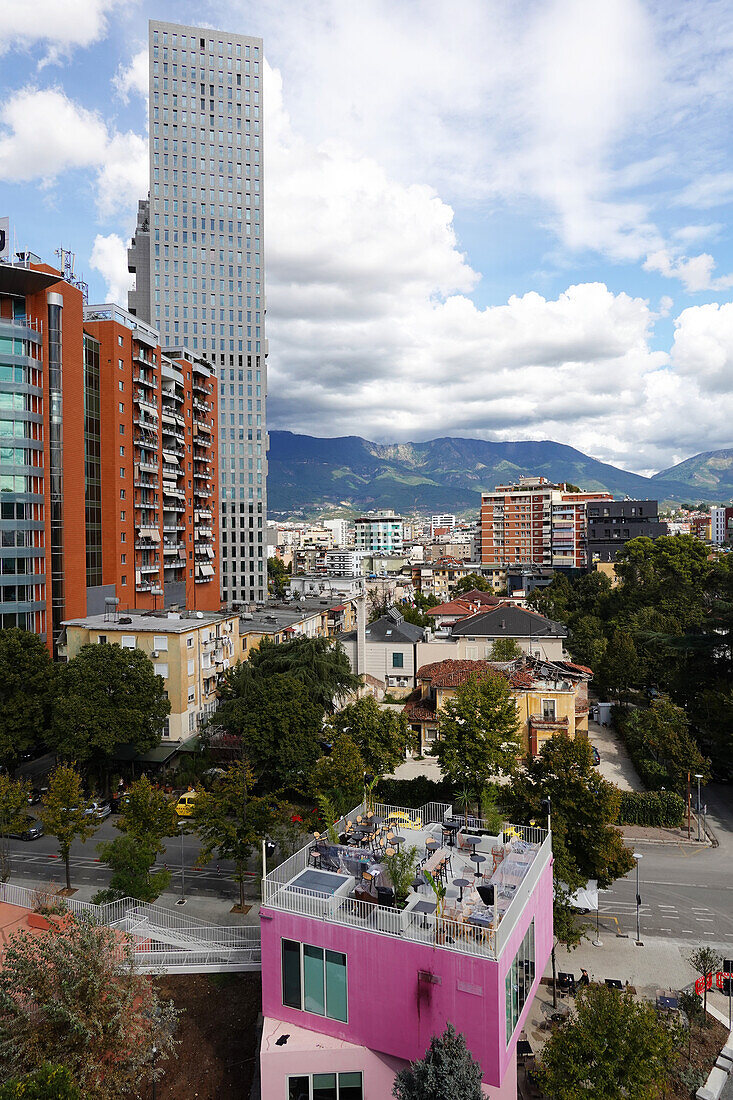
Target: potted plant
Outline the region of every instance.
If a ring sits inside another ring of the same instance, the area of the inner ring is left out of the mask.
[[[387,869],[395,894],[395,901],[398,908],[404,908],[411,885],[415,878],[418,859],[418,849],[414,846],[410,846],[383,857],[383,861]]]
[[[446,891],[446,887],[440,880],[436,878],[427,870],[423,870],[423,874],[426,880],[431,887],[436,897],[435,924],[436,944],[443,943],[445,936],[442,921],[443,907]]]

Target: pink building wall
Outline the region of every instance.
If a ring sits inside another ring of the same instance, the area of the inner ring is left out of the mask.
[[[508,1067],[515,1064],[515,1044],[552,947],[552,863],[548,862],[498,961],[481,958],[264,907],[261,911],[263,1015],[407,1061],[421,1059],[433,1035],[442,1032],[449,1021],[464,1035],[469,1049],[482,1066],[484,1082],[500,1089]],[[344,1023],[283,1006],[281,988],[281,940],[290,939],[346,953],[349,1021]],[[505,978],[532,917],[535,921],[535,982],[511,1041],[507,1046],[505,1031]],[[419,972],[432,975],[432,982],[420,977]]]

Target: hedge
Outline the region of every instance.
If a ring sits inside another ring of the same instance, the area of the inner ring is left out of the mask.
[[[679,794],[671,791],[648,791],[644,792],[622,791],[621,796],[619,818],[619,825],[633,825],[676,828],[683,825],[685,809],[685,802]]]
[[[410,808],[419,808],[430,802],[453,803],[455,795],[455,790],[450,784],[444,781],[436,781],[423,776],[418,776],[412,779],[402,780],[386,778],[380,779],[376,788],[376,799],[388,805]]]

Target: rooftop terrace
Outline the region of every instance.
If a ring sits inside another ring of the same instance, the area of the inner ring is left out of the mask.
[[[496,836],[481,819],[454,813],[450,804],[430,803],[417,810],[377,803],[361,804],[334,824],[340,843],[315,835],[310,843],[268,874],[263,882],[263,906],[431,945],[460,953],[498,959],[543,871],[551,859],[551,834],[537,827],[506,824]],[[403,907],[393,897],[385,853],[415,847],[418,870]],[[436,907],[436,895],[424,872],[443,884],[446,893],[440,911]],[[494,904],[485,904],[485,887],[494,887]]]

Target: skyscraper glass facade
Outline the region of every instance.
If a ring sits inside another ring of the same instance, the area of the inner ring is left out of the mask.
[[[214,365],[219,389],[219,444],[222,598],[228,602],[266,598],[266,383],[265,294],[263,257],[262,82],[262,40],[200,28],[153,21],[149,25],[150,103],[150,323],[159,330],[163,347],[187,347]],[[131,266],[145,262],[132,245]],[[138,274],[136,309],[142,281]]]

